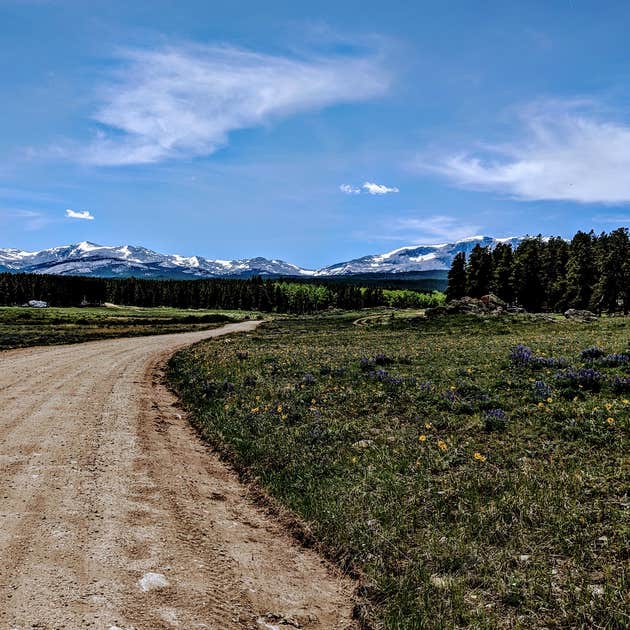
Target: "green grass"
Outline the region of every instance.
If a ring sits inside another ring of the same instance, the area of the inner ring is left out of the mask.
[[[603,375],[601,390],[558,385],[555,367],[515,367],[508,356],[516,343],[528,344],[539,357],[565,357],[573,368],[588,367],[578,353],[595,344],[610,352],[629,352],[630,321],[622,318],[603,319],[593,324],[531,318],[480,318],[465,316],[429,321],[418,318],[374,318],[375,325],[353,326],[356,314],[334,316],[276,320],[247,335],[235,336],[230,343],[203,342],[177,355],[170,363],[170,376],[207,440],[227,448],[236,467],[255,476],[267,491],[303,518],[327,553],[343,567],[361,573],[366,604],[362,612],[374,625],[389,628],[570,628],[619,628],[629,626],[626,592],[628,483],[627,468],[630,393],[614,392],[610,380],[613,375],[630,376],[630,367],[595,367]],[[361,358],[381,355],[380,365],[361,365]],[[535,381],[542,381],[551,388],[537,395]],[[506,419],[491,415],[492,409],[503,409]]]
[[[99,339],[181,332],[208,329],[228,322],[256,316],[256,314],[236,311],[194,310],[163,308],[114,307],[110,308],[55,308],[37,309],[21,307],[0,307],[0,350],[38,345],[67,344]]]

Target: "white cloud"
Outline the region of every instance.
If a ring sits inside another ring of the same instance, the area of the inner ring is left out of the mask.
[[[400,189],[393,187],[389,187],[366,181],[362,186],[365,191],[372,195],[382,195],[392,193],[398,193]]]
[[[361,193],[361,189],[348,184],[343,184],[339,186],[339,189],[346,194],[359,194]]]
[[[31,231],[38,230],[54,222],[54,220],[49,216],[42,212],[30,210],[11,208],[0,207],[0,223],[4,221],[5,218],[9,220],[18,219],[24,227],[27,230]]]
[[[87,210],[83,211],[75,211],[71,209],[66,209],[65,213],[67,218],[77,219],[82,220],[94,220],[94,216]]]
[[[630,226],[630,214],[610,214],[606,215],[601,215],[593,217],[592,220],[594,223],[605,224],[615,224],[619,226]]]
[[[505,145],[488,147],[482,156],[466,153],[451,155],[435,164],[420,164],[422,169],[441,173],[462,187],[508,193],[521,200],[562,200],[586,203],[630,203],[630,126],[615,122],[605,122],[588,110],[584,111],[584,103],[543,103],[525,110],[522,115],[524,126],[523,139]]]
[[[104,126],[90,145],[75,156],[86,162],[98,165],[115,165],[151,163],[173,158],[187,158],[211,154],[227,143],[229,132],[262,125],[277,118],[338,103],[363,101],[387,91],[389,80],[377,56],[291,58],[257,53],[230,47],[192,45],[154,50],[127,50],[122,52],[123,67],[114,84],[99,92],[105,103],[93,117]]]
[[[339,186],[339,189],[346,194],[358,195],[363,192],[373,195],[382,195],[390,193],[398,193],[399,189],[394,187],[390,187],[366,181],[360,188],[349,184],[343,184]]]
[[[422,217],[403,217],[379,222],[374,229],[367,231],[358,231],[353,234],[356,238],[379,241],[385,240],[398,242],[406,245],[415,244],[434,244],[458,240],[479,234],[481,229],[480,225],[472,223],[457,217],[446,215],[429,215]]]
[[[457,240],[479,234],[480,226],[452,216],[442,215],[432,215],[427,217],[415,218],[400,218],[390,223],[388,227],[390,237],[400,240],[405,240],[411,243],[446,242]]]

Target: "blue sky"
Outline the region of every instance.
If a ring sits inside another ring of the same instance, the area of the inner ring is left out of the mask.
[[[608,230],[630,223],[630,45],[627,40],[630,6],[627,2],[540,1],[452,2],[366,1],[268,2],[0,0],[0,247],[35,249],[84,240],[105,244],[135,243],[160,251],[220,258],[266,256],[314,267],[414,243],[442,242],[478,233],[500,236],[543,233],[569,236],[578,229]]]

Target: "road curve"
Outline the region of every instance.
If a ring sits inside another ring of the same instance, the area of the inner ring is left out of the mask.
[[[331,630],[351,627],[352,583],[338,575],[314,553],[297,546],[277,522],[255,507],[233,473],[200,441],[176,407],[172,396],[161,383],[161,365],[176,349],[203,339],[252,330],[257,322],[245,322],[203,332],[100,341],[68,346],[41,347],[0,353],[0,628],[95,628],[134,630],[166,628],[255,629],[313,628]]]

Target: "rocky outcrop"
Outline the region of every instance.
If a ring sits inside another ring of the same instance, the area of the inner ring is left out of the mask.
[[[594,321],[598,319],[598,315],[588,310],[574,309],[569,309],[564,312],[564,316],[568,319],[583,322],[587,322]]]
[[[452,300],[443,306],[426,309],[425,315],[430,318],[446,315],[457,314],[500,315],[510,310],[507,304],[494,294],[488,294],[479,298],[464,297],[460,299]]]

